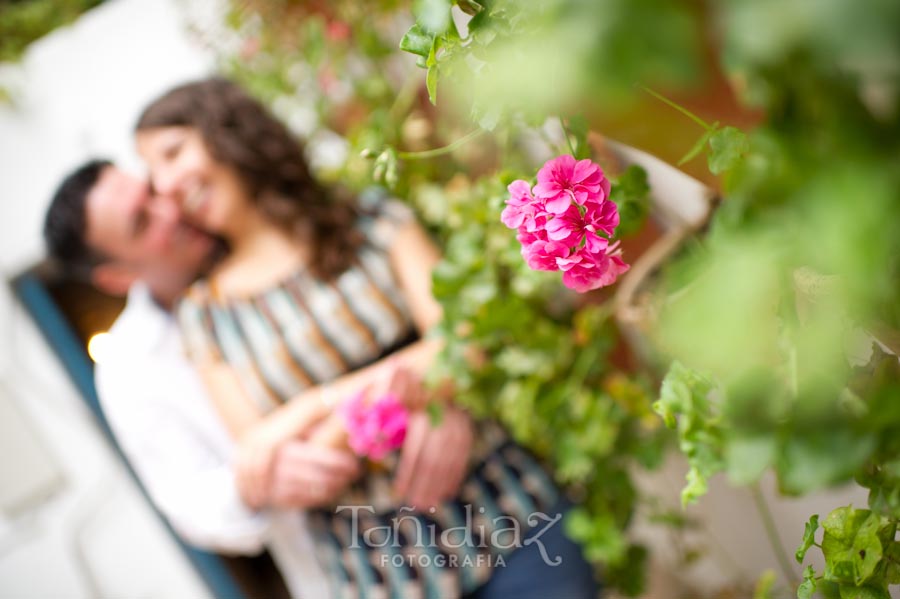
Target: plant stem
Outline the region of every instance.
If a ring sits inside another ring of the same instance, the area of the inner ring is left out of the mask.
[[[767,537],[776,557],[785,579],[791,584],[796,584],[797,580],[790,561],[779,538],[776,527],[767,503],[757,482],[750,486],[752,496],[757,509],[763,522]]]
[[[691,119],[705,129],[709,131],[712,127],[707,123],[684,107],[678,104],[656,92],[644,86],[642,89],[657,99]]]
[[[463,145],[487,132],[480,128],[470,132],[464,136],[445,146],[428,150],[416,152],[397,152],[397,157],[404,160],[416,160],[427,159],[444,155],[452,152]]]
[[[576,153],[571,141],[569,133],[562,116],[559,116],[560,125],[561,125],[565,139],[573,157],[576,157]]]

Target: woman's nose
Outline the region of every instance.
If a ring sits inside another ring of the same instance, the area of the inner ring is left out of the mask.
[[[149,207],[151,213],[155,220],[169,226],[173,225],[179,221],[180,217],[180,210],[174,198],[169,195],[161,194],[158,190],[154,190],[155,192]]]
[[[171,169],[157,169],[151,172],[152,191],[161,196],[174,197],[177,190],[177,179]]]

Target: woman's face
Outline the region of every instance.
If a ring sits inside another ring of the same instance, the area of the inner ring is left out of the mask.
[[[138,151],[149,167],[152,185],[156,193],[175,199],[189,222],[209,232],[227,237],[250,207],[249,199],[239,176],[235,170],[216,161],[209,153],[199,131],[193,127],[173,126],[137,131],[136,138]]]

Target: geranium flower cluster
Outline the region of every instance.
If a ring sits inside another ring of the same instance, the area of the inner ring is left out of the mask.
[[[610,285],[630,267],[622,261],[618,242],[609,243],[620,221],[616,204],[609,199],[610,185],[600,166],[587,159],[576,161],[571,155],[563,155],[548,161],[537,173],[537,184],[532,188],[525,180],[516,180],[508,186],[510,196],[500,218],[507,227],[518,230],[517,238],[522,245],[522,254],[529,267],[535,270],[563,271],[563,284],[580,293]]]
[[[361,392],[352,396],[339,407],[345,422],[350,447],[357,455],[378,461],[384,458],[389,452],[402,446],[408,428],[409,412],[396,394],[390,392],[370,402],[366,401],[365,393]]]

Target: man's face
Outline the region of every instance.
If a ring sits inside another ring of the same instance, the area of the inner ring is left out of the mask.
[[[169,198],[151,195],[148,183],[115,167],[106,167],[86,199],[86,240],[89,245],[110,258],[115,265],[126,268],[138,278],[150,281],[170,280],[188,281],[194,278],[206,263],[214,246],[213,239],[182,221],[176,203]]]

